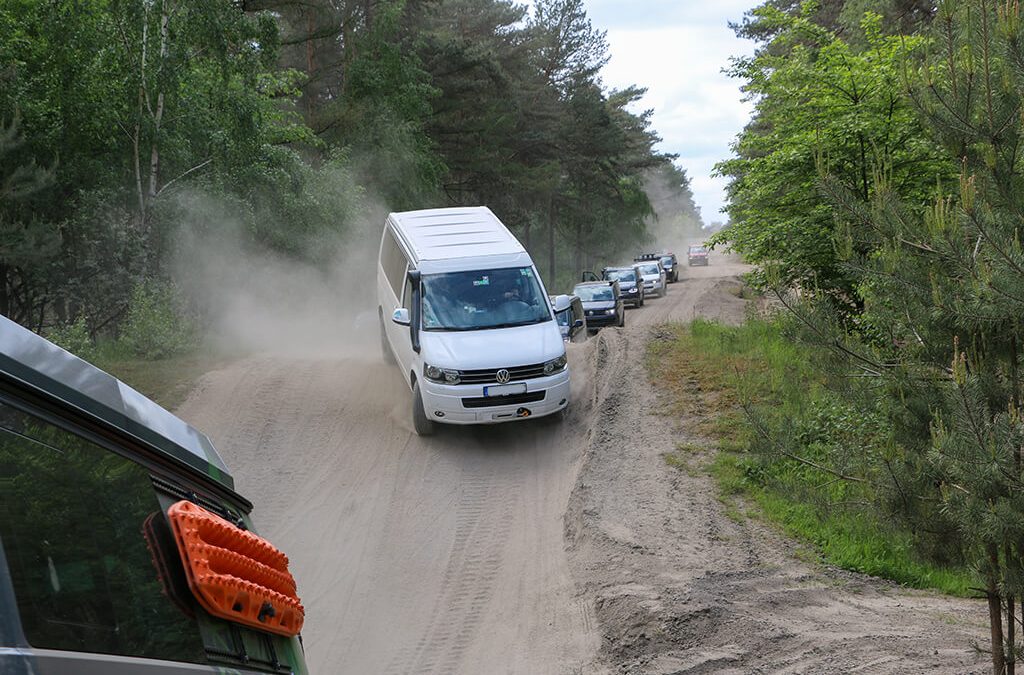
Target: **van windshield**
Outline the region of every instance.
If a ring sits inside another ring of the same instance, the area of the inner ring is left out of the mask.
[[[513,327],[540,323],[551,319],[551,310],[532,267],[456,272],[422,276],[422,325],[424,330],[443,331],[447,330],[458,331]]]

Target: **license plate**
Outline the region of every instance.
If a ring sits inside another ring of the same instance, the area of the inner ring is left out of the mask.
[[[526,393],[527,387],[526,383],[515,383],[517,384],[499,385],[485,386],[483,392],[485,397],[501,396]]]

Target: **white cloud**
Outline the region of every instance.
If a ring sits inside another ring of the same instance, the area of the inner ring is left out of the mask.
[[[590,0],[589,14],[596,27],[607,30],[611,58],[601,77],[608,88],[622,88],[633,84],[648,87],[648,93],[637,105],[638,110],[654,108],[653,127],[663,139],[660,150],[680,155],[678,163],[689,173],[696,200],[707,222],[725,218],[719,212],[725,201],[725,180],[711,177],[714,164],[730,156],[729,145],[750,118],[751,105],[741,101],[740,83],[721,72],[729,65],[729,57],[753,53],[753,44],[737,38],[726,23],[740,19],[750,2],[654,2],[655,16],[644,15],[638,4],[629,12],[622,11],[621,4],[606,0]]]

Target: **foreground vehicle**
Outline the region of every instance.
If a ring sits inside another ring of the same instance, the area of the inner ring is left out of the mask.
[[[553,315],[568,306],[568,298],[562,295],[552,308],[540,277],[527,251],[488,208],[479,207],[424,210],[389,214],[382,236],[377,277],[379,313],[384,357],[396,362],[411,391],[412,418],[416,432],[424,436],[433,432],[435,423],[466,424],[492,423],[549,415],[565,409],[569,401],[569,374],[564,343]]]
[[[642,278],[644,293],[651,293],[659,297],[664,297],[666,290],[666,274],[659,260],[637,262],[636,267]]]
[[[709,255],[707,249],[702,245],[691,245],[688,250],[688,263],[690,266],[701,265],[707,266],[709,263]]]
[[[587,319],[587,327],[593,331],[606,326],[612,326],[625,327],[625,317],[624,304],[617,281],[598,281],[578,284],[574,289],[574,293],[580,297]]]
[[[586,317],[581,299],[577,295],[549,296],[553,309],[557,306],[563,308],[555,311],[555,317],[561,334],[565,342],[577,342],[581,335],[583,340],[587,334],[587,328]],[[567,300],[560,299],[565,297]]]
[[[251,503],[234,491],[232,478],[209,438],[118,380],[0,316],[0,601],[0,671],[6,675],[226,673],[307,673],[299,635],[304,616],[286,556],[252,531]]]

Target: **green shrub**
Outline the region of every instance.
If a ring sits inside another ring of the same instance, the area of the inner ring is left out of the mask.
[[[195,345],[197,337],[195,321],[184,309],[176,290],[172,285],[153,281],[138,284],[133,291],[127,317],[122,329],[121,340],[133,354],[150,359],[160,359],[182,353]]]
[[[95,356],[97,347],[91,338],[85,316],[80,316],[75,320],[53,328],[46,333],[45,337],[55,344],[83,359],[92,361]]]

